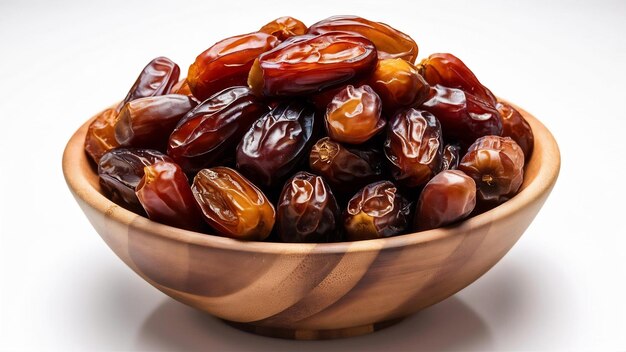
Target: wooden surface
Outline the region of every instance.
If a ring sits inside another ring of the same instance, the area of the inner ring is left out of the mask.
[[[522,192],[497,208],[451,227],[378,240],[325,244],[296,244],[245,242],[183,230],[152,222],[114,204],[100,193],[97,176],[83,150],[83,142],[88,123],[84,124],[68,142],[63,158],[63,169],[67,183],[78,203],[96,230],[116,255],[145,280],[171,297],[228,321],[238,328],[270,336],[301,339],[336,338],[372,332],[450,296],[473,282],[501,259],[516,242],[541,208],[557,179],[560,166],[558,146],[549,131],[531,115],[520,109],[533,128],[535,136],[535,151],[527,166]]]

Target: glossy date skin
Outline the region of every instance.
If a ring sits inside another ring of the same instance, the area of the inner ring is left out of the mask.
[[[250,68],[257,57],[263,53],[275,47],[279,42],[278,38],[266,33],[255,32],[247,34],[231,37],[218,42],[199,55],[189,69],[187,81],[194,96],[203,101],[222,90],[233,86],[245,86]]]
[[[306,34],[307,29],[306,25],[302,22],[292,17],[286,16],[276,19],[264,25],[259,31],[265,33],[272,35],[276,37],[281,41],[283,41],[291,37]]]
[[[419,69],[421,74],[430,85],[440,85],[452,88],[460,89],[482,101],[488,103],[491,107],[495,107],[497,101],[493,93],[483,85],[479,81],[471,70],[459,59],[452,54],[444,53],[436,53],[423,60],[419,65]]]
[[[333,16],[316,23],[309,28],[308,34],[320,34],[332,32],[343,32],[363,36],[373,42],[377,50],[378,58],[385,59],[401,58],[411,63],[415,62],[418,52],[418,47],[416,43],[412,38],[388,25],[378,22],[371,21],[357,16]]]
[[[140,98],[134,100],[124,105],[119,114],[115,124],[115,137],[120,146],[126,146],[148,148],[152,148],[165,151],[167,140],[169,136],[182,117],[197,105],[196,101],[189,96],[177,94],[168,94],[168,95]]]
[[[255,122],[243,137],[236,150],[236,161],[237,169],[263,189],[269,189],[280,185],[288,175],[310,151],[310,147],[314,142],[313,138],[316,133],[315,119],[315,109],[310,105],[296,101],[294,102],[280,104]]]
[[[476,139],[488,135],[502,135],[502,120],[500,115],[496,109],[483,101],[476,98],[460,89],[450,88],[440,85],[431,86],[429,99],[422,104],[420,108],[430,112],[438,118],[445,133],[446,140],[459,142],[465,148],[472,144]]]
[[[524,155],[521,149],[514,140],[508,137],[492,136],[484,136],[471,145],[467,152],[460,162],[459,169],[472,178],[476,183],[478,200],[486,205],[495,206],[509,199],[516,194],[522,184],[524,171]]]
[[[457,169],[461,158],[460,153],[461,149],[459,145],[455,144],[446,144],[444,147],[442,157],[442,164],[441,171],[449,170],[453,170]]]
[[[219,235],[242,240],[254,240],[261,241],[267,238],[272,230],[275,220],[275,211],[273,206],[261,191],[251,182],[236,171],[226,167],[216,167],[199,171],[195,177],[191,188],[197,203],[205,220]]]
[[[89,126],[85,137],[84,148],[87,153],[96,164],[100,161],[101,157],[107,152],[120,146],[115,137],[115,124],[118,114],[115,108],[110,108],[99,113]]]
[[[411,108],[395,115],[389,122],[387,138],[384,149],[391,166],[392,176],[401,184],[407,187],[417,187],[426,183],[440,170],[443,150],[442,130],[439,122],[434,115],[426,111]]]
[[[180,74],[180,70],[179,66],[169,59],[165,57],[157,57],[147,64],[138,77],[124,99],[119,105],[117,109],[118,111],[127,103],[139,98],[149,97],[169,94],[174,86],[178,81]]]
[[[288,96],[312,94],[322,90],[351,80],[371,72],[376,64],[376,48],[367,38],[343,33],[328,33],[319,35],[305,35],[289,38],[273,49],[262,54],[252,67],[248,79],[248,84],[255,92],[268,96]]]
[[[428,84],[417,71],[416,67],[410,63],[402,59],[387,59],[383,60],[379,60],[376,67],[369,80],[371,86],[378,94],[382,100],[384,111],[391,114],[402,108],[418,106],[428,98],[430,89]]]
[[[503,126],[502,136],[512,138],[521,148],[525,156],[526,162],[532,154],[534,143],[534,136],[531,128],[529,124],[517,110],[507,103],[503,102],[498,102],[496,107],[502,118]]]
[[[157,162],[162,161],[172,162],[172,159],[158,151],[149,149],[123,148],[117,148],[103,155],[98,165],[98,174],[100,179],[100,183],[105,192],[110,195],[111,198],[115,203],[127,205],[131,210],[141,212],[142,208],[135,193],[135,189],[144,175],[144,168]]]
[[[352,144],[360,144],[365,142],[384,129],[386,124],[385,120],[381,118],[382,108],[380,97],[368,85],[364,85],[357,88],[351,85],[349,85],[337,93],[327,108],[325,116],[325,124],[328,135],[335,141]]]
[[[381,180],[384,176],[384,155],[377,149],[365,147],[355,148],[347,147],[326,137],[324,137],[316,142],[312,148],[309,158],[309,166],[313,172],[324,177],[330,184],[336,192],[350,197],[358,190],[370,183]]]
[[[233,156],[235,147],[252,124],[268,110],[266,105],[246,87],[233,87],[224,90],[204,102],[185,115],[171,134],[169,138],[167,153],[188,173],[193,173],[205,167],[212,166],[218,161]]]
[[[395,185],[388,181],[380,181],[366,186],[357,193],[349,202],[346,210],[344,213],[344,227],[346,234],[347,240],[353,241],[382,238],[398,235],[406,231],[409,223],[410,204],[404,197],[399,194]]]
[[[160,161],[151,165],[144,167],[144,174],[137,186],[135,192],[138,199],[143,208],[150,219],[165,224],[193,231],[200,231],[203,227],[203,221],[186,176],[182,169],[174,163],[164,161]]]
[[[186,79],[183,79],[179,81],[172,87],[171,94],[178,94],[185,95],[193,97],[193,94],[190,89],[188,83]]]
[[[434,177],[426,184],[421,193],[418,201],[414,218],[414,229],[420,231],[432,229],[444,226],[466,218],[473,210],[476,205],[476,185],[474,180],[459,170],[446,170],[441,172]]]
[[[285,242],[307,243],[324,242],[335,242],[341,240],[341,214],[335,198],[329,186],[321,177],[305,172],[299,172],[286,182],[281,193],[277,206],[277,218],[276,222],[280,238]]]

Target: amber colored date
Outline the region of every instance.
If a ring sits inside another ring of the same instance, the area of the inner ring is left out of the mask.
[[[185,116],[181,120],[170,136],[167,153],[189,174],[208,166],[212,166],[216,162],[232,156],[235,146],[253,123],[268,110],[266,105],[246,87],[233,87],[220,92],[196,107]]]
[[[312,148],[309,158],[309,165],[312,171],[321,176],[333,186],[334,190],[342,194],[349,194],[350,197],[358,190],[370,183],[381,180],[384,176],[384,157],[381,152],[375,149],[366,147],[356,148],[347,147],[326,137],[324,137],[316,142]]]
[[[138,98],[124,105],[120,112],[115,124],[115,137],[119,145],[146,148],[152,148],[160,150],[165,150],[169,136],[182,117],[197,105],[196,101],[189,96],[177,94],[166,95],[142,98]]]
[[[236,154],[237,169],[262,188],[267,189],[280,185],[288,175],[309,152],[315,131],[315,112],[314,107],[298,102],[280,104],[255,122],[246,133],[237,147]]]
[[[410,63],[402,59],[386,59],[384,60],[379,60],[376,67],[369,80],[371,86],[378,94],[382,100],[384,110],[388,113],[394,113],[400,108],[417,106],[424,102],[429,96],[429,85],[418,73],[416,68]]]
[[[432,229],[447,225],[465,218],[472,212],[476,204],[476,185],[474,180],[459,170],[446,170],[441,172],[431,179],[424,187],[421,193],[418,201],[414,218],[414,228],[419,231]]]
[[[352,241],[391,237],[405,232],[409,223],[410,204],[404,197],[399,194],[395,185],[388,181],[380,181],[366,186],[357,193],[349,202],[346,210],[344,213],[344,228],[346,232],[347,239]]]
[[[331,189],[321,177],[305,172],[297,172],[284,186],[277,205],[277,218],[276,222],[280,238],[285,242],[333,242],[341,240],[341,220],[339,208]]]
[[[443,149],[442,160],[442,164],[441,171],[449,170],[453,170],[457,169],[460,161],[460,146],[455,144],[446,144]]]
[[[311,94],[332,86],[341,84],[369,72],[374,68],[376,61],[376,48],[367,38],[343,33],[327,33],[319,35],[306,35],[291,37],[273,49],[262,54],[252,67],[248,79],[248,84],[255,92],[270,96],[283,96]]]
[[[467,154],[460,161],[459,170],[464,172],[476,182],[478,200],[489,205],[497,205],[509,199],[518,192],[523,180],[524,154],[515,141],[509,137],[491,136],[486,136],[479,139],[469,147]]]
[[[443,148],[442,131],[440,123],[434,115],[428,112],[411,108],[395,115],[389,122],[387,138],[384,150],[391,165],[393,178],[406,187],[416,187],[425,184],[440,170]]]
[[[496,98],[490,90],[480,83],[472,71],[459,59],[452,54],[442,53],[436,53],[423,60],[418,66],[421,74],[430,85],[440,85],[452,88],[460,89],[487,103],[494,108],[496,103]]]
[[[122,102],[119,105],[117,109],[118,111],[127,103],[136,99],[141,98],[169,94],[173,87],[177,82],[179,78],[180,72],[179,66],[169,59],[165,57],[157,57],[147,64],[140,74]]]
[[[144,168],[159,161],[163,161],[172,162],[172,159],[158,151],[147,149],[123,148],[118,148],[110,151],[103,155],[98,165],[98,174],[100,179],[100,183],[105,192],[108,193],[113,201],[119,204],[125,204],[134,211],[141,210],[142,208],[135,193],[135,189],[144,175]]]
[[[136,187],[136,196],[150,219],[168,225],[194,231],[198,231],[202,229],[203,225],[203,220],[188,182],[188,180],[183,171],[179,166],[173,163],[164,161],[160,161],[151,165],[144,167],[144,175],[141,179]]]
[[[502,136],[511,138],[516,141],[516,142],[522,150],[525,156],[525,160],[528,160],[532,154],[534,143],[534,136],[531,128],[529,124],[517,110],[507,103],[503,102],[498,102],[496,107],[502,118],[503,127]]]
[[[209,169],[204,169],[198,172],[193,181],[192,191],[206,221],[219,235],[244,240],[263,240],[267,238],[272,230],[275,220],[275,211],[272,205],[261,191],[252,183],[233,169],[222,167],[216,167]]]
[[[189,85],[186,79],[183,79],[179,81],[172,87],[171,94],[178,94],[190,96],[194,96],[190,89]]]
[[[259,31],[265,33],[272,35],[283,41],[291,37],[305,34],[307,30],[306,25],[302,22],[292,17],[287,16],[276,19],[264,25]]]
[[[385,120],[381,118],[382,107],[380,98],[367,84],[357,88],[349,84],[346,88],[338,92],[327,108],[325,116],[326,129],[330,137],[335,141],[353,144],[360,144],[365,142],[378,133],[383,130],[386,124]]]
[[[430,98],[420,106],[421,108],[430,112],[435,115],[440,122],[445,134],[446,140],[460,142],[463,147],[467,147],[479,138],[488,135],[502,135],[502,120],[497,110],[488,103],[478,99],[462,90],[439,85],[431,86]]]
[[[377,50],[379,59],[400,58],[412,63],[414,62],[418,54],[418,47],[416,43],[412,38],[388,25],[383,23],[371,21],[357,16],[333,16],[316,23],[309,28],[308,34],[322,34],[332,32],[343,32],[366,37],[373,42]]]
[[[115,108],[110,108],[99,113],[89,126],[86,135],[84,145],[84,149],[94,162],[98,163],[103,155],[107,152],[119,146],[119,144],[115,138],[115,124],[118,114]]]
[[[278,38],[269,34],[257,32],[226,38],[215,44],[199,55],[189,69],[187,81],[194,96],[203,101],[226,88],[234,86],[245,86],[247,81],[248,73],[255,59],[263,53],[275,47],[279,42]]]

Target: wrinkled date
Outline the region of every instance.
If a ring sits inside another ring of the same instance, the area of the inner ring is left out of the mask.
[[[460,146],[453,144],[446,144],[443,149],[442,160],[442,164],[441,171],[449,170],[453,170],[457,169],[460,161]]]
[[[99,113],[89,126],[86,135],[84,145],[85,150],[94,162],[98,163],[103,154],[119,146],[119,144],[115,138],[115,124],[118,114],[116,109],[110,108]]]
[[[211,165],[218,160],[226,158],[252,124],[269,109],[266,105],[246,87],[233,87],[223,91],[200,104],[186,115],[170,135],[167,153],[187,172],[190,173]]]
[[[488,135],[502,135],[502,120],[497,110],[488,103],[480,100],[462,90],[438,85],[436,85],[431,88],[429,99],[421,105],[421,108],[430,112],[435,115],[440,122],[445,134],[446,140],[457,141],[466,147],[473,143],[476,139]]]
[[[349,202],[346,210],[344,213],[344,227],[347,239],[352,241],[391,237],[402,233],[406,230],[409,223],[410,203],[403,197],[399,194],[394,184],[388,181],[381,181],[366,186],[357,193]]]
[[[275,221],[275,211],[273,206],[261,191],[248,180],[234,170],[226,167],[216,167],[201,170],[193,180],[192,191],[206,221],[219,235],[244,240],[263,240],[269,236]]]
[[[182,117],[193,108],[197,105],[194,99],[185,95],[173,94],[168,95],[140,98],[134,100],[124,105],[119,114],[115,126],[115,137],[120,146],[126,146],[152,148],[164,150],[167,144],[167,139]]]
[[[376,48],[367,38],[343,33],[328,33],[319,35],[306,35],[289,38],[275,48],[262,54],[252,67],[248,79],[248,83],[255,92],[270,96],[280,96],[301,95],[314,93],[326,88],[346,82],[363,74],[368,73],[373,69],[376,63]]]
[[[414,218],[414,228],[419,231],[432,229],[447,225],[465,218],[472,212],[476,204],[476,185],[474,180],[459,170],[447,170],[441,172],[434,177],[426,184],[421,193],[418,202]]]
[[[335,141],[353,144],[360,144],[365,142],[378,133],[383,130],[386,124],[385,120],[381,118],[382,107],[380,98],[367,84],[357,88],[349,84],[346,88],[338,92],[327,108],[325,116],[326,128],[329,136]]]
[[[182,169],[177,165],[173,163],[165,161],[160,161],[144,167],[144,175],[136,187],[136,195],[143,208],[150,219],[165,224],[189,230],[196,231],[201,230],[203,226],[203,221],[187,179]]]
[[[496,107],[502,118],[503,127],[502,136],[509,137],[516,141],[516,142],[522,150],[525,156],[525,160],[528,160],[532,154],[532,152],[534,145],[534,136],[530,125],[518,111],[510,105],[504,102],[498,102]]]
[[[229,87],[246,85],[248,73],[255,59],[261,54],[275,47],[279,41],[275,36],[265,33],[255,32],[225,39],[217,43],[199,55],[189,69],[187,81],[194,96],[202,101],[207,99],[217,92]]]
[[[340,212],[334,196],[330,188],[321,177],[305,172],[297,172],[284,186],[277,205],[277,222],[278,234],[284,242],[332,242],[341,240],[340,232],[341,222]]]
[[[159,161],[163,161],[172,162],[172,159],[158,151],[147,149],[117,148],[106,153],[100,160],[98,167],[98,174],[100,178],[100,183],[102,187],[110,196],[114,202],[129,205],[133,210],[142,209],[135,193],[135,189],[144,175],[144,168]]]
[[[342,32],[365,37],[374,43],[380,59],[400,58],[412,63],[414,62],[418,54],[418,47],[415,41],[407,35],[383,23],[371,21],[357,16],[333,16],[316,23],[309,28],[308,34],[322,34],[332,32]]]
[[[150,62],[142,71],[122,102],[119,105],[117,109],[118,111],[127,103],[136,99],[141,98],[169,94],[173,87],[178,81],[180,73],[180,67],[169,59],[165,57],[157,57]]]
[[[440,85],[452,88],[460,89],[487,103],[492,107],[495,107],[496,99],[492,92],[478,81],[478,80],[471,70],[459,59],[452,54],[442,53],[437,53],[431,55],[420,63],[419,68],[421,74],[430,85]]]
[[[351,196],[358,190],[364,186],[375,181],[381,180],[384,176],[384,157],[381,152],[376,149],[370,148],[352,148],[346,147],[326,137],[324,137],[315,143],[311,150],[309,158],[309,165],[312,171],[320,175],[334,187],[335,191]]]
[[[462,159],[458,169],[464,172],[476,182],[478,200],[493,205],[499,204],[511,198],[519,189],[523,180],[524,155],[521,149],[514,140],[508,137],[492,136],[484,136],[471,145],[466,155]]]
[[[395,115],[389,122],[387,138],[384,149],[388,160],[391,164],[393,178],[406,187],[416,187],[424,184],[430,180],[440,169],[443,145],[441,125],[435,116],[428,112],[411,108]]]
[[[310,148],[314,141],[312,137],[315,132],[315,111],[313,107],[299,102],[292,102],[279,105],[254,123],[237,146],[236,157],[237,168],[245,175],[263,188],[270,188],[281,184],[288,175],[309,152]]]
[[[292,17],[286,16],[275,19],[262,27],[259,31],[265,33],[272,35],[283,41],[291,37],[305,34],[307,30],[306,25],[302,22]]]
[[[384,110],[388,113],[393,113],[401,108],[417,106],[424,102],[429,96],[429,85],[418,73],[416,68],[410,63],[402,59],[387,59],[378,61],[376,68],[369,80],[372,87],[378,94],[382,100]]]

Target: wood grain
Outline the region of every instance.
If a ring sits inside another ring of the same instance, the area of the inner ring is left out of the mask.
[[[503,205],[454,226],[385,239],[329,244],[294,244],[247,242],[192,232],[155,223],[116,205],[102,195],[94,169],[83,150],[83,143],[89,120],[76,132],[68,143],[63,156],[63,171],[70,190],[93,226],[110,248],[133,270],[152,285],[175,299],[214,315],[241,329],[269,336],[298,339],[319,339],[351,336],[368,333],[390,325],[415,312],[449,297],[473,282],[499,261],[517,241],[539,211],[557,180],[560,167],[560,156],[557,144],[550,132],[528,112],[518,108],[531,125],[535,135],[534,154],[527,165],[521,192]]]

